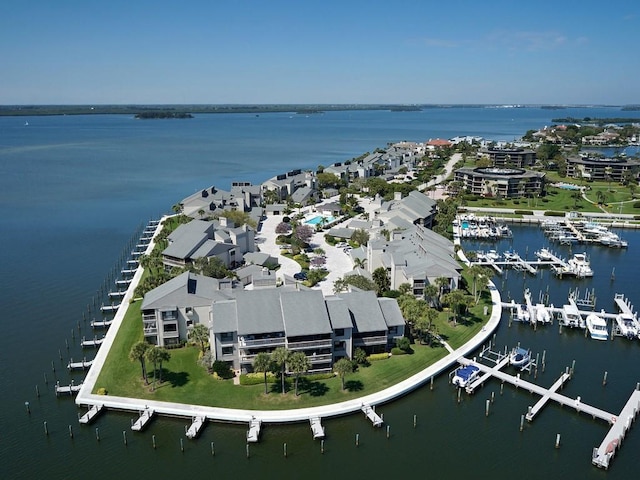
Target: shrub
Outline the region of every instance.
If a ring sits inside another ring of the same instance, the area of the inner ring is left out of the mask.
[[[565,215],[565,213],[564,212],[554,211],[546,211],[544,215],[547,216],[555,216],[564,217]]]
[[[102,387],[101,387],[96,391],[97,395],[107,395],[108,393],[106,388]]]
[[[239,381],[240,385],[247,386],[263,384],[264,382],[264,373],[260,372],[255,372],[251,373],[245,374],[240,375]],[[267,383],[275,383],[277,380],[277,376],[272,372],[267,372]]]
[[[634,202],[633,204],[633,208],[640,208],[640,202]]]
[[[211,368],[215,375],[223,379],[228,379],[233,377],[234,373],[229,365],[225,362],[217,360],[213,364]]]
[[[514,210],[515,215],[516,214],[523,215],[533,215],[533,212],[529,210]]]
[[[394,355],[406,355],[407,353],[406,351],[398,347],[393,347],[391,350],[391,354]]]
[[[370,362],[382,360],[385,360],[389,358],[389,354],[387,353],[378,353],[376,354],[372,354],[367,357]]]

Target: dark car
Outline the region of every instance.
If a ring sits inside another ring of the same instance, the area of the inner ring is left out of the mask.
[[[301,271],[301,272],[296,273],[293,275],[294,279],[299,280],[305,280],[307,279],[307,275],[305,272]]]

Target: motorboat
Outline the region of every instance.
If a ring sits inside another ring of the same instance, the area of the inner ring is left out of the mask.
[[[514,366],[522,369],[522,368],[526,367],[529,363],[531,359],[531,355],[530,351],[519,346],[516,346],[511,352],[509,358],[509,363]]]
[[[584,321],[580,315],[578,308],[573,304],[566,304],[568,305],[563,305],[560,319],[560,323],[564,326],[572,328],[585,328],[585,324]]]
[[[550,261],[553,259],[553,255],[549,249],[545,248],[541,248],[535,252],[536,257],[543,261]]]
[[[544,324],[551,323],[551,315],[549,311],[545,305],[543,304],[536,304],[535,307],[536,317],[536,321]]]
[[[632,315],[628,313],[623,313],[616,315],[615,320],[618,330],[622,336],[624,336],[630,339],[639,338],[640,332],[640,327],[639,323],[636,318]]]
[[[601,340],[608,340],[608,332],[607,325],[606,321],[595,313],[591,312],[586,318],[586,325],[590,335],[592,339]]]
[[[515,261],[519,259],[519,255],[514,251],[512,250],[506,250],[503,255],[506,261]]]
[[[462,366],[457,369],[456,370],[452,380],[453,385],[464,388],[476,378],[480,373],[480,368],[474,365],[468,365],[466,366]]]
[[[590,263],[587,257],[586,253],[577,253],[567,262],[568,264],[570,273],[575,275],[580,278],[589,277],[593,277],[593,271],[590,266]]]
[[[492,249],[491,249],[485,254],[485,258],[486,256],[487,260],[492,261],[494,262],[499,260],[501,256],[496,250]]]

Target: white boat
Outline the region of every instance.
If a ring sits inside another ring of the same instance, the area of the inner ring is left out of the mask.
[[[494,261],[494,262],[499,260],[501,256],[496,250],[491,249],[485,254],[486,258],[490,261]]]
[[[597,315],[598,314],[591,312],[586,318],[586,325],[590,335],[592,339],[601,340],[608,340],[608,335],[607,324],[605,320]]]
[[[639,323],[635,317],[630,314],[626,313],[623,313],[616,315],[615,320],[618,330],[622,336],[624,336],[630,339],[639,338],[640,332],[640,327]]]
[[[473,381],[480,373],[479,367],[472,365],[462,366],[457,369],[456,370],[452,380],[453,385],[463,388]]]
[[[519,256],[515,251],[511,250],[506,250],[503,255],[506,261],[514,261],[519,259]]]
[[[553,259],[553,255],[549,249],[545,248],[541,248],[535,252],[536,257],[543,261],[549,261]]]
[[[590,263],[587,257],[586,253],[576,253],[568,262],[570,272],[580,278],[589,277],[593,277],[593,271],[590,266]]]
[[[523,368],[529,363],[531,359],[531,355],[530,351],[518,346],[513,349],[510,354],[509,359],[509,363],[514,366],[519,368]]]
[[[563,306],[561,314],[560,323],[564,326],[572,328],[584,328],[585,326],[584,321],[580,315],[579,311],[576,306],[572,304],[564,305]]]
[[[535,307],[536,317],[536,321],[544,324],[551,323],[551,315],[549,311],[545,305],[543,304],[536,304]]]

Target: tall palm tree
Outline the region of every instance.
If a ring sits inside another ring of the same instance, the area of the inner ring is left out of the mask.
[[[295,396],[298,396],[298,382],[300,375],[308,371],[311,366],[311,362],[304,352],[298,351],[291,354],[287,362],[290,371],[294,373],[295,385]]]
[[[439,291],[438,287],[434,284],[430,283],[430,284],[426,285],[424,289],[424,295],[425,299],[430,306],[436,306],[438,302],[437,303]]]
[[[353,372],[353,364],[350,360],[346,358],[342,358],[336,362],[333,366],[333,370],[341,379],[342,390],[346,389],[345,388],[345,383],[344,379],[346,374]]]
[[[156,374],[159,361],[161,356],[160,347],[152,346],[146,351],[145,355],[147,360],[153,364],[153,374],[152,391],[156,390],[155,389],[157,374]]]
[[[167,349],[160,347],[156,349],[157,351],[156,355],[157,355],[158,362],[159,376],[159,383],[162,383],[162,366],[163,362],[167,362],[170,360],[171,356],[170,352]]]
[[[192,341],[200,344],[201,349],[203,356],[206,352],[206,347],[209,340],[209,329],[203,324],[196,324],[191,330],[188,335],[188,338]]]
[[[148,380],[145,361],[146,352],[151,346],[150,344],[144,341],[139,341],[133,345],[129,353],[129,359],[132,361],[139,361],[141,365],[142,377],[147,385],[148,384]]]
[[[282,390],[282,394],[285,395],[285,386],[286,366],[290,353],[291,352],[284,347],[278,347],[271,353],[271,357],[274,363],[276,363],[280,368],[281,374]]]
[[[487,283],[489,278],[491,277],[492,273],[489,269],[480,265],[473,265],[467,269],[467,273],[472,279],[473,289],[473,293],[474,299],[477,305],[479,299],[479,291],[481,291]],[[483,283],[483,284],[479,289],[479,284]]]
[[[267,387],[267,373],[272,369],[273,363],[271,356],[266,352],[259,352],[256,356],[253,362],[253,369],[257,372],[263,372],[264,376],[265,394],[269,393],[268,392]]]

